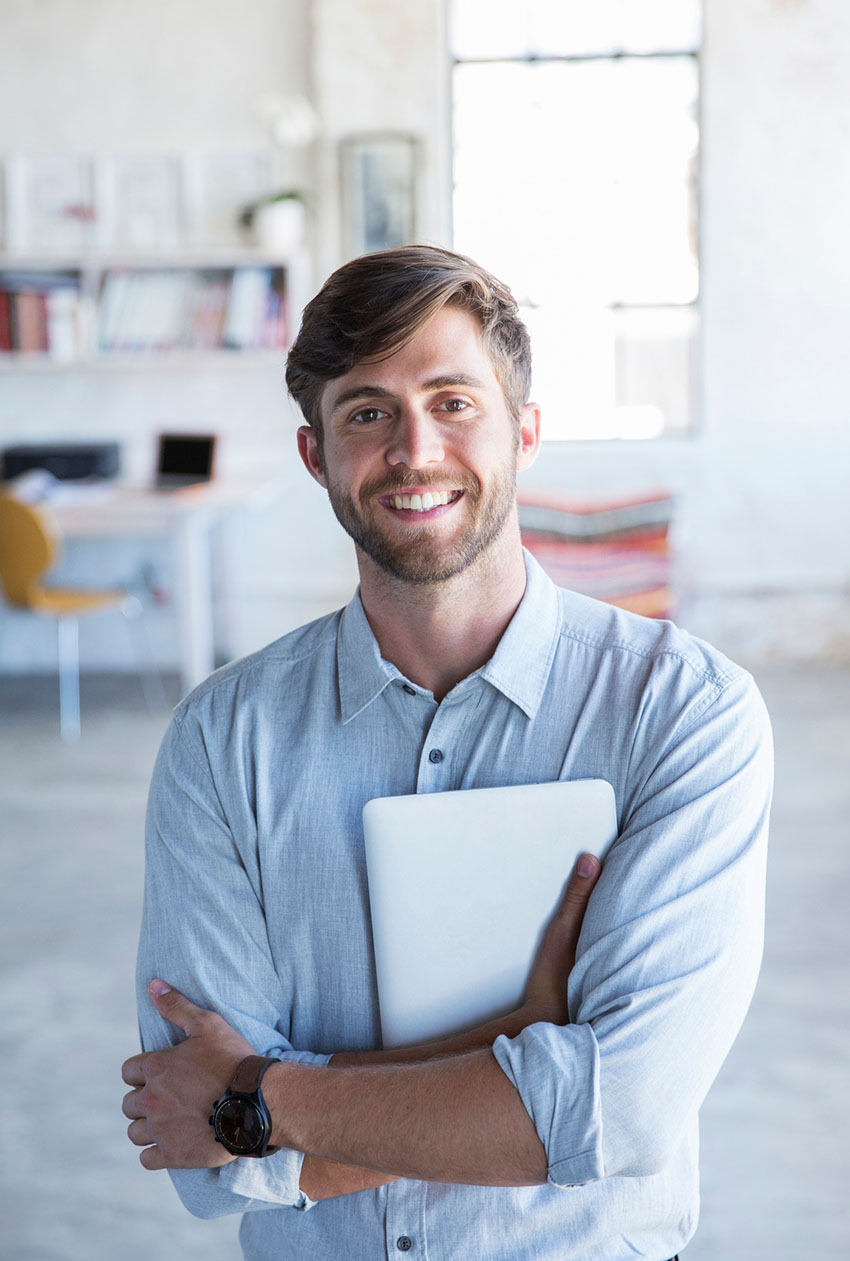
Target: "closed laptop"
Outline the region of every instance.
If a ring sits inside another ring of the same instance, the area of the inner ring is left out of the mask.
[[[398,1046],[461,1031],[513,1010],[520,1002],[536,949],[579,852],[590,851],[601,857],[617,834],[614,790],[605,780],[586,780],[375,798],[364,806],[363,819],[383,1045]]]

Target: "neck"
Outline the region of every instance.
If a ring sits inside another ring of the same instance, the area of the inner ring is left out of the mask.
[[[527,580],[518,529],[515,522],[508,524],[498,540],[461,573],[441,583],[413,584],[388,575],[358,550],[362,603],[383,657],[394,664],[408,679],[432,692],[439,702],[455,685],[489,660],[522,598]]]

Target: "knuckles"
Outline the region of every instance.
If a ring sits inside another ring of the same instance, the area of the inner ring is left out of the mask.
[[[145,1064],[145,1071],[146,1079],[149,1080],[162,1074],[166,1065],[165,1057],[160,1052],[152,1052],[146,1057]]]

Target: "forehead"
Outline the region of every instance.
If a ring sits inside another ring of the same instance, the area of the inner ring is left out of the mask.
[[[386,358],[362,360],[346,373],[327,382],[321,395],[321,411],[327,419],[339,398],[361,388],[366,395],[371,388],[393,392],[424,390],[434,381],[466,378],[486,389],[500,388],[490,357],[485,348],[479,324],[471,314],[456,307],[444,307],[420,328],[402,348]]]

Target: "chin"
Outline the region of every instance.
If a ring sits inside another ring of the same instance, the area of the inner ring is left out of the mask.
[[[423,586],[448,582],[467,570],[495,545],[502,535],[515,501],[515,483],[513,471],[501,481],[496,494],[483,500],[471,493],[466,494],[466,520],[459,522],[457,535],[442,538],[443,530],[428,532],[418,528],[409,538],[390,537],[372,517],[358,510],[351,496],[334,485],[328,487],[330,502],[338,521],[360,551],[388,576],[411,585]]]

